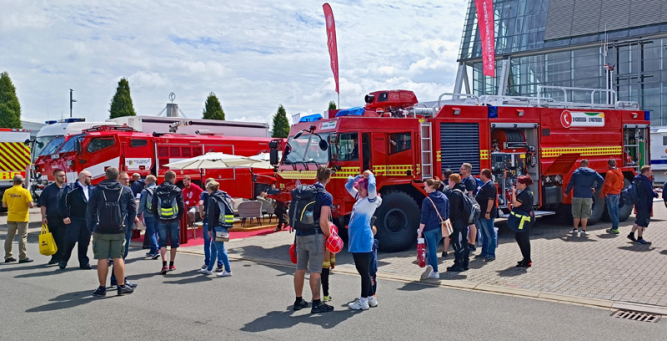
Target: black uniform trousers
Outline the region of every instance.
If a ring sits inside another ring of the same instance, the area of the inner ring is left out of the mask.
[[[65,242],[66,226],[63,221],[62,217],[55,217],[53,218],[47,217],[49,230],[52,234],[57,247],[57,252],[52,256],[52,260],[59,261],[63,259],[65,248]]]
[[[453,233],[450,237],[450,243],[454,249],[455,262],[454,263],[455,266],[460,266],[466,269],[468,268],[469,260],[468,233],[467,226],[460,224],[453,224]]]
[[[78,243],[78,258],[80,266],[89,265],[88,248],[90,243],[91,235],[87,227],[85,218],[77,218],[71,217],[71,224],[65,226],[66,231],[65,236],[65,249],[61,261],[68,262],[75,245]]]

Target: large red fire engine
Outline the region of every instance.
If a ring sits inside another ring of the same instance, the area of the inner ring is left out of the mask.
[[[208,152],[219,152],[236,155],[251,156],[267,150],[271,138],[261,138],[206,135],[166,134],[157,133],[151,134],[136,131],[128,127],[106,126],[96,126],[70,138],[56,151],[50,154],[40,156],[35,163],[35,172],[43,182],[54,182],[52,171],[58,168],[66,171],[68,182],[75,182],[80,171],[91,171],[94,185],[103,180],[106,168],[116,167],[131,174],[138,173],[143,177],[154,173],[158,178],[158,183],[162,182],[165,173],[169,170],[165,165],[172,162],[201,155]],[[258,177],[269,177],[274,173],[269,170],[237,168],[216,170],[176,170],[178,183],[185,175],[189,175],[193,181],[201,186],[202,180],[211,177],[221,183],[221,189],[226,191],[233,197],[254,198],[256,193],[270,184],[270,180],[259,181],[265,185],[253,186]]]
[[[383,202],[376,212],[377,237],[383,251],[405,250],[414,243],[420,216],[420,205],[425,196],[423,180],[440,175],[448,168],[457,173],[463,162],[472,164],[475,176],[484,168],[491,168],[499,193],[499,206],[505,215],[509,213],[511,189],[518,176],[528,174],[535,180],[531,188],[535,195],[534,205],[540,214],[569,214],[571,199],[564,191],[573,171],[582,159],[588,159],[592,168],[604,176],[609,158],[615,159],[625,175],[627,185],[641,165],[648,163],[649,113],[640,110],[635,102],[616,102],[614,92],[602,90],[609,98],[610,105],[593,103],[601,97],[599,90],[590,90],[590,103],[566,102],[573,92],[587,89],[559,88],[565,98],[561,102],[550,98],[529,98],[490,96],[453,95],[455,99],[425,106],[419,104],[413,92],[400,90],[375,92],[366,96],[366,107],[329,112],[329,119],[310,115],[293,126],[278,170],[279,200],[290,201],[290,192],[298,183],[313,183],[318,165],[330,166],[335,172],[327,188],[334,196],[333,217],[340,229],[346,224],[355,201],[344,188],[347,177],[356,175],[367,169],[374,171]],[[596,195],[590,223],[595,223],[607,215],[603,199]],[[620,211],[620,220],[627,220],[630,213],[629,205]],[[273,161],[277,163],[276,151],[272,149]],[[279,148],[276,142],[271,147]]]

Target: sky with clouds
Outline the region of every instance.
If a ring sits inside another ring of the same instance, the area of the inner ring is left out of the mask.
[[[243,1],[69,1],[3,1],[0,13],[0,71],[7,71],[15,84],[22,109],[22,119],[41,121],[69,116],[69,88],[75,89],[74,116],[99,121],[107,119],[110,102],[121,76],[129,79],[135,110],[138,115],[156,115],[166,106],[169,92],[174,92],[181,111],[191,118],[200,118],[208,92],[216,93],[229,120],[269,122],[281,103],[289,114],[323,112],[330,100],[336,100],[334,80],[330,69],[322,2],[302,0],[278,1],[247,0]],[[386,89],[412,89],[421,101],[435,100],[440,93],[452,91],[456,71],[456,62],[467,4],[466,0],[416,1],[349,1],[330,1],[336,21],[340,73],[341,107],[362,106],[365,93]]]

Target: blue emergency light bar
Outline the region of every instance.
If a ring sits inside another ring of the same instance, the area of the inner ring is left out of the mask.
[[[496,106],[488,106],[488,118],[498,118],[498,107]]]
[[[644,120],[649,121],[650,121],[650,111],[646,110],[648,111],[644,111]]]
[[[84,122],[85,122],[85,118],[68,118],[63,120],[64,123]]]
[[[323,117],[319,114],[315,114],[311,115],[305,116],[300,119],[299,123],[304,122],[314,122],[323,119]]]
[[[45,121],[45,124],[49,125],[58,123],[57,120],[52,120],[48,121]]]
[[[365,109],[362,107],[356,107],[354,108],[353,108],[341,110],[336,114],[336,117],[347,116],[363,116]]]

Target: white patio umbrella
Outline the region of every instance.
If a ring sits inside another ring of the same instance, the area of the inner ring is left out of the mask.
[[[270,154],[268,153],[262,152],[262,153],[252,156],[249,157],[250,159],[260,161],[264,161],[269,162],[270,160]],[[278,152],[278,159],[280,160],[282,157],[282,152]]]
[[[226,154],[218,152],[211,152],[203,155],[166,164],[165,166],[174,169],[186,170],[203,169],[224,169],[238,167],[249,167],[250,164],[257,163],[259,161],[242,156]]]

